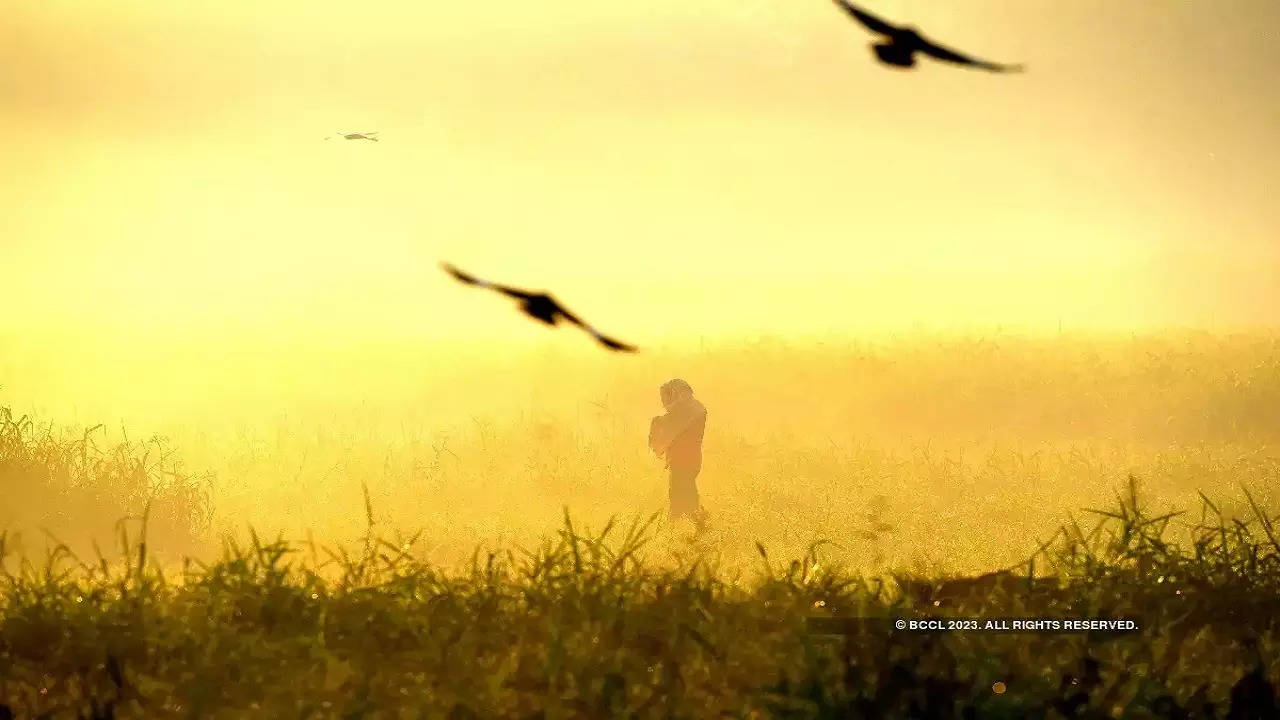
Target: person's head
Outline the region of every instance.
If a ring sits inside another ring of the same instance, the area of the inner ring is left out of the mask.
[[[660,388],[660,397],[663,404],[664,408],[669,408],[680,401],[693,395],[693,391],[686,381],[677,378],[664,383]]]

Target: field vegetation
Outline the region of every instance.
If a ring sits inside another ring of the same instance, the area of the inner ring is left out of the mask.
[[[0,529],[4,529],[4,586],[0,596],[0,702],[16,716],[179,717],[720,717],[1216,717],[1261,708],[1276,676],[1280,549],[1273,522],[1280,498],[1280,337],[1266,333],[1222,335],[1171,332],[1159,335],[930,337],[725,343],[661,349],[622,361],[574,351],[436,357],[421,348],[390,344],[311,350],[305,362],[283,350],[181,364],[181,349],[145,362],[103,352],[99,369],[10,357],[0,396]],[[684,376],[711,411],[700,488],[712,522],[705,534],[651,517],[665,502],[665,480],[642,444],[662,380]],[[923,615],[1132,617],[1142,629],[1133,634],[939,634],[895,632],[889,618]],[[834,637],[805,626],[814,615],[869,618]]]

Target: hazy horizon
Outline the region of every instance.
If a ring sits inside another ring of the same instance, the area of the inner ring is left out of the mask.
[[[453,283],[436,268],[440,259],[510,284],[549,289],[600,328],[643,347],[674,337],[842,332],[899,327],[1135,328],[1277,326],[1280,210],[1269,198],[1280,161],[1280,87],[1270,80],[1280,52],[1260,29],[1280,23],[1280,5],[1262,2],[1061,6],[981,0],[948,9],[908,0],[867,1],[867,7],[983,58],[1028,64],[1025,75],[1000,76],[926,63],[912,73],[892,72],[871,61],[869,35],[828,3],[653,2],[642,6],[563,0],[539,7],[371,2],[353,14],[310,3],[281,0],[246,6],[47,2],[14,7],[0,59],[0,121],[11,140],[4,149],[6,328],[182,328],[199,335],[248,326],[328,333],[580,342],[527,325],[501,301]],[[380,130],[382,142],[322,141],[337,129]]]

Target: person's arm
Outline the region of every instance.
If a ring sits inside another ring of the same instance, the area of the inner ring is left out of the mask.
[[[665,429],[664,416],[655,416],[651,422],[649,437],[649,446],[653,453],[660,457],[664,456],[671,439],[666,436]]]
[[[649,443],[654,453],[661,457],[665,455],[672,442],[693,423],[696,419],[705,415],[705,410],[697,401],[688,400],[673,407],[664,415],[653,418],[651,425]]]
[[[669,444],[699,418],[705,416],[705,409],[695,400],[688,398],[670,408],[663,418],[663,430],[667,437],[665,444]]]

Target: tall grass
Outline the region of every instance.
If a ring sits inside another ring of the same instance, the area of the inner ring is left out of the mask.
[[[117,520],[149,509],[152,531],[167,550],[177,553],[194,551],[212,515],[207,474],[190,474],[160,438],[131,442],[127,437],[103,450],[94,439],[101,426],[76,432],[38,424],[27,416],[16,417],[9,407],[0,407],[0,491],[3,495],[0,529],[25,528],[28,532],[43,531],[60,544],[87,547],[97,540],[110,539]],[[16,544],[22,537],[9,534],[10,542]]]
[[[229,543],[218,561],[167,575],[137,540],[115,561],[82,562],[57,549],[43,566],[5,567],[0,580],[0,703],[19,716],[116,717],[923,717],[1206,717],[1272,717],[1277,710],[1274,684],[1280,653],[1280,554],[1269,515],[1238,523],[1211,512],[1197,525],[1198,541],[1188,549],[1163,537],[1172,516],[1150,516],[1133,489],[1088,532],[1071,523],[1014,573],[1019,582],[971,584],[942,604],[901,591],[906,583],[862,575],[823,558],[820,546],[789,562],[779,562],[762,546],[750,577],[726,576],[709,556],[692,555],[678,563],[647,564],[639,551],[654,540],[654,518],[587,531],[566,515],[558,535],[531,549],[476,554],[466,568],[446,570],[415,557],[412,542],[381,540],[371,533],[349,552],[254,538],[245,546]],[[1141,625],[1137,634],[1042,634],[916,633],[893,630],[893,617],[984,617],[1133,618]],[[814,634],[807,620],[829,616],[859,618],[842,639]],[[1036,583],[1032,563],[1038,558],[1044,579]],[[938,589],[965,581],[936,579]]]
[[[1276,662],[1277,535],[1272,512],[1280,503],[1280,337],[1187,335],[1105,339],[905,339],[792,347],[766,342],[649,354],[627,364],[600,364],[598,356],[517,358],[421,385],[404,380],[413,351],[279,362],[282,394],[270,395],[273,375],[259,367],[250,392],[198,380],[198,366],[160,367],[145,386],[86,371],[82,389],[54,368],[38,378],[5,379],[9,396],[110,398],[105,417],[132,417],[148,441],[109,428],[56,428],[0,407],[0,558],[0,715],[74,717],[498,717],[887,717],[1222,716],[1229,707],[1255,707]],[[611,523],[663,508],[666,479],[642,442],[660,381],[685,376],[711,410],[700,489],[711,512],[711,530],[694,538],[660,521]],[[878,620],[909,613],[1133,617],[1143,628],[1136,636],[898,634]],[[813,614],[871,618],[840,639],[805,631]],[[118,549],[106,559],[96,548],[114,538]]]

